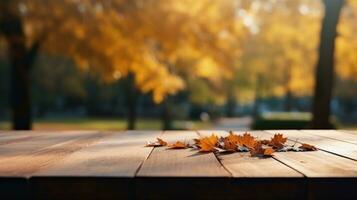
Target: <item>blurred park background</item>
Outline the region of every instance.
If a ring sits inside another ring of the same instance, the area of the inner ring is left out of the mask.
[[[357,127],[357,0],[156,0],[0,0],[0,129],[33,129],[37,130],[72,129],[95,129],[104,130],[137,129],[274,129],[335,128],[352,129]]]

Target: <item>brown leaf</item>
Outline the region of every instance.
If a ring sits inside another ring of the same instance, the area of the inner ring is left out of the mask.
[[[232,132],[230,132],[229,136],[228,136],[224,138],[223,139],[223,144],[224,144],[223,148],[228,151],[237,151],[238,144],[239,146],[241,142],[240,136],[236,135]]]
[[[212,134],[211,136],[207,137],[205,137],[201,138],[198,144],[199,148],[200,147],[199,151],[202,152],[213,152],[217,150],[215,149],[218,143],[218,137],[216,135]]]
[[[264,148],[262,144],[260,143],[255,143],[257,144],[253,147],[255,148],[251,148],[250,151],[251,156],[260,156],[269,157],[273,156],[274,151],[273,148],[270,147]]]
[[[314,151],[319,150],[314,146],[309,144],[303,143],[299,148],[304,150],[307,151]]]
[[[169,149],[183,149],[188,148],[188,145],[182,142],[178,141],[177,142],[169,145],[168,146]]]
[[[200,140],[201,139],[194,138],[196,139],[192,139],[194,140],[194,144],[197,145],[199,144]]]
[[[271,140],[260,140],[260,143],[264,145],[269,145],[270,141]]]
[[[271,140],[268,145],[273,147],[274,148],[279,149],[283,148],[285,143],[287,140],[287,138],[285,138],[284,139],[283,134],[275,134],[273,138],[271,138]]]
[[[163,140],[159,138],[157,138],[158,143],[162,146],[166,146],[167,144],[168,143]]]
[[[267,147],[269,148],[264,149],[263,155],[266,156],[272,156],[274,152],[274,151],[271,147]]]
[[[254,137],[249,134],[250,133],[244,133],[246,134],[242,134],[244,135],[239,137],[241,137],[240,139],[240,143],[241,145],[246,147],[250,149],[255,147],[257,144],[257,142]]]
[[[155,147],[166,146],[167,144],[168,143],[163,140],[159,138],[158,137],[156,142],[147,142],[146,147]]]

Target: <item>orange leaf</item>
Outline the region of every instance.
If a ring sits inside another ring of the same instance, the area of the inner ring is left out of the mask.
[[[200,139],[198,146],[200,147],[200,150],[198,151],[205,152],[211,152],[216,151],[215,147],[217,146],[218,142],[218,137],[216,135],[212,134],[212,135],[208,137],[204,137]]]
[[[269,147],[269,148],[264,149],[263,155],[266,156],[273,156],[271,155],[275,152],[274,151],[273,149]]]
[[[159,138],[157,138],[158,143],[162,146],[166,146],[167,144],[168,143],[163,140]]]
[[[284,139],[283,134],[275,134],[273,138],[271,138],[271,140],[269,144],[271,146],[275,148],[279,149],[283,148],[285,143],[287,140],[287,138],[285,138]]]
[[[155,147],[166,146],[167,144],[168,143],[163,140],[159,138],[158,137],[156,142],[147,142],[146,147]]]
[[[315,146],[308,144],[304,143],[298,148],[308,151],[314,151],[318,150]]]
[[[269,145],[270,144],[270,140],[260,140],[260,143],[264,145]]]
[[[171,149],[183,149],[188,148],[187,144],[186,144],[182,142],[178,141],[175,143],[171,144],[168,146],[170,150]]]
[[[269,157],[273,156],[274,151],[271,147],[265,148],[264,149],[261,143],[257,143],[254,147],[255,148],[251,148],[250,151],[251,156],[264,156]]]
[[[250,133],[244,133],[246,134],[242,134],[244,135],[239,137],[241,137],[240,140],[241,145],[246,147],[250,149],[255,147],[257,144],[257,142],[254,137],[249,134]]]
[[[237,149],[238,144],[241,145],[240,136],[236,135],[232,132],[230,132],[229,136],[228,136],[224,138],[223,139],[224,147],[222,147],[226,150],[231,151],[236,151]]]

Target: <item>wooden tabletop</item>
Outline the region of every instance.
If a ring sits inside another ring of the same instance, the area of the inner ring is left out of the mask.
[[[317,146],[320,151],[302,152],[276,152],[272,158],[264,158],[250,157],[249,153],[220,154],[208,153],[199,153],[191,149],[168,150],[164,147],[145,147],[146,141],[155,141],[157,136],[168,142],[174,142],[178,140],[190,140],[199,136],[215,134],[220,135],[228,135],[226,131],[203,130],[201,131],[126,131],[118,132],[82,131],[21,131],[17,132],[9,131],[0,131],[0,199],[140,199],[255,199],[259,198],[272,199],[357,199],[357,132],[329,130],[325,131],[307,130],[252,131],[251,134],[260,139],[270,139],[274,133],[282,133],[290,139],[289,143],[308,143]],[[239,134],[244,132],[235,131]]]

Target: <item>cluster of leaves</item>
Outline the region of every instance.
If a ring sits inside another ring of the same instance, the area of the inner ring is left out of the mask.
[[[194,140],[194,144],[190,144],[185,142],[178,141],[172,144],[169,144],[158,137],[156,142],[148,142],[146,146],[149,147],[155,147],[166,146],[170,149],[179,149],[192,148],[196,149],[200,152],[216,152],[220,153],[233,152],[250,152],[251,156],[266,157],[272,157],[274,152],[299,151],[315,151],[318,149],[312,145],[306,143],[302,144],[298,147],[295,147],[296,143],[291,146],[284,144],[287,142],[287,138],[282,135],[284,134],[276,134],[269,140],[260,140],[254,137],[250,133],[245,133],[242,135],[237,135],[231,131],[228,136],[224,137],[219,137],[214,134],[210,136],[202,137]]]

